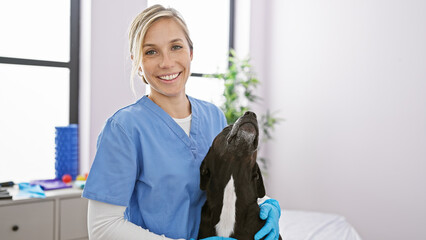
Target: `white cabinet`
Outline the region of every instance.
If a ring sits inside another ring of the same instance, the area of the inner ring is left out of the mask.
[[[18,204],[7,206],[0,206],[0,227],[1,239],[9,240],[34,239],[54,240],[54,201],[49,201],[30,203]]]
[[[87,199],[81,198],[81,190],[77,189],[64,189],[60,190],[46,191],[46,199],[28,199],[24,198],[11,200],[0,200],[0,239],[9,240],[20,240],[24,239],[43,240],[83,240],[88,239],[87,228]],[[16,194],[17,189],[11,189],[12,196]]]
[[[67,199],[62,199],[60,203],[59,232],[59,239],[63,240],[84,239],[88,239],[87,228],[87,199],[81,198],[71,198]]]

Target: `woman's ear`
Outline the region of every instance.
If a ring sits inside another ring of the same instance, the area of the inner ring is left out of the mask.
[[[132,54],[131,53],[131,57],[130,55],[132,62],[134,58]]]
[[[190,56],[192,62],[193,56],[193,50],[191,48],[190,52]]]

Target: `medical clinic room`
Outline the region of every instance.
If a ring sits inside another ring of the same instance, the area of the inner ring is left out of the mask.
[[[160,240],[224,240],[228,239],[305,240],[426,240],[426,1],[418,0],[339,0],[41,0],[2,0],[0,8],[0,240],[130,240],[137,239]]]

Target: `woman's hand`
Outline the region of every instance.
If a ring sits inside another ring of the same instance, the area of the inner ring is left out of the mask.
[[[255,236],[255,240],[257,240],[261,239],[266,236],[265,240],[275,240],[279,239],[279,220],[281,213],[281,209],[277,200],[273,199],[267,199],[265,202],[260,205],[260,218],[264,220],[266,219],[266,222],[263,228],[257,232]]]

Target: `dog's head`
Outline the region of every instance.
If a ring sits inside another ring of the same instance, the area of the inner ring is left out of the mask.
[[[247,112],[242,116],[232,125],[226,127],[217,135],[201,165],[200,170],[200,188],[203,190],[211,190],[223,188],[226,184],[232,175],[242,181],[249,183],[250,188],[256,197],[261,198],[266,194],[260,169],[256,162],[259,137],[259,130],[256,115],[252,112]]]

